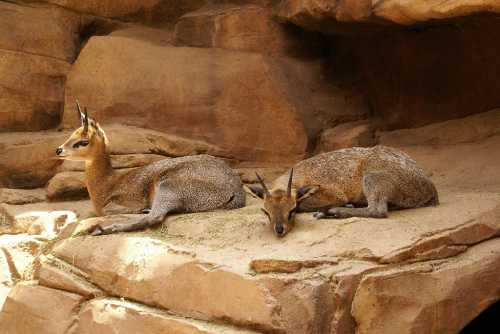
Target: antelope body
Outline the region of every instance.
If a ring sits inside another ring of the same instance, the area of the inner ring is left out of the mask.
[[[422,169],[406,154],[396,149],[383,146],[376,146],[371,148],[352,148],[324,153],[302,161],[295,165],[290,173],[281,176],[273,182],[272,189],[268,190],[260,177],[262,188],[254,186],[246,188],[248,192],[264,200],[264,209],[277,233],[280,237],[293,228],[295,211],[318,211],[314,216],[318,218],[345,218],[354,216],[380,218],[386,217],[389,209],[415,208],[439,203],[438,195],[435,187]],[[355,207],[342,207],[348,204]]]
[[[97,226],[91,233],[95,235],[138,230],[153,226],[162,222],[168,213],[197,212],[219,209],[233,209],[245,206],[245,196],[239,176],[224,161],[208,155],[199,155],[161,160],[125,173],[120,173],[112,169],[108,148],[108,141],[104,132],[98,123],[88,117],[87,111],[83,112],[77,102],[77,109],[82,121],[82,126],[73,133],[67,141],[56,150],[57,155],[66,160],[85,160],[86,179],[88,191],[96,214],[102,216],[109,207],[118,206],[121,213],[138,213],[150,211],[147,215],[137,222],[105,226]]]

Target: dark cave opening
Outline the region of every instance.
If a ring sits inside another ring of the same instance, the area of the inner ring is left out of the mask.
[[[498,333],[500,329],[500,300],[495,303],[482,312],[462,329],[459,334],[479,334]]]

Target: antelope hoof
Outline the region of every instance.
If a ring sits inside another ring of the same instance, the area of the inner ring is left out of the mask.
[[[95,226],[89,230],[89,234],[93,236],[98,236],[103,234],[103,230],[101,226],[99,225],[97,225]]]
[[[315,212],[313,215],[313,217],[315,217],[317,219],[322,219],[326,218],[326,214],[324,212],[318,211],[319,212]]]

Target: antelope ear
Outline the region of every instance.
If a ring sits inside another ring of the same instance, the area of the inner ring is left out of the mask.
[[[254,185],[243,185],[245,191],[252,196],[256,198],[263,199],[264,199],[264,191],[262,187]]]
[[[314,186],[304,186],[297,190],[296,201],[299,202],[300,202],[311,196],[315,193],[320,189],[320,186],[318,185]]]

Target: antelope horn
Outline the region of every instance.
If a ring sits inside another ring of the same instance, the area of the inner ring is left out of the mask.
[[[255,173],[258,179],[261,184],[266,195],[266,196],[270,196],[269,190],[268,189],[263,180],[257,172]]]
[[[290,197],[291,195],[292,182],[293,176],[293,167],[290,172],[290,173],[287,189],[287,197]]]
[[[83,113],[82,111],[78,100],[76,100],[77,111],[79,119],[82,121],[83,124]]]
[[[84,107],[84,126],[83,133],[87,133],[88,131],[89,123],[88,116],[87,107]]]

